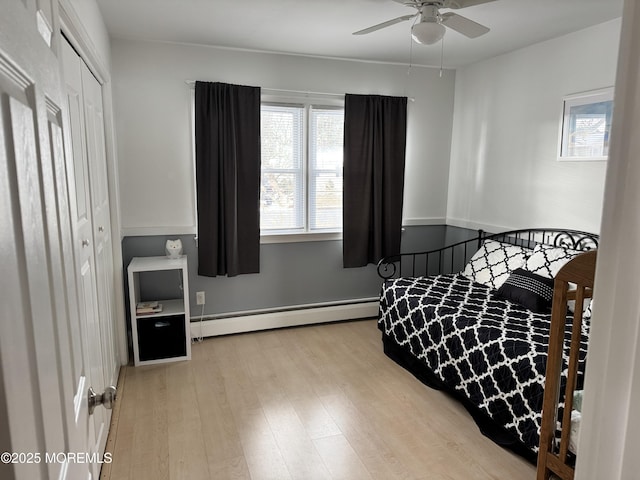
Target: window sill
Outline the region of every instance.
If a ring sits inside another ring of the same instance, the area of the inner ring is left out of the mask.
[[[260,244],[288,243],[310,242],[319,241],[329,241],[342,240],[342,232],[309,232],[307,233],[275,234],[261,235],[260,240]]]

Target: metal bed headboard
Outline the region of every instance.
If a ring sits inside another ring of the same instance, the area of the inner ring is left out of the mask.
[[[436,275],[460,272],[485,240],[489,239],[533,249],[537,244],[542,244],[582,251],[598,249],[599,236],[592,233],[568,229],[543,228],[526,229],[516,230],[492,234],[479,229],[476,237],[434,250],[418,252],[403,253],[386,257],[379,261],[377,267],[378,275],[384,279],[406,276],[411,277]]]

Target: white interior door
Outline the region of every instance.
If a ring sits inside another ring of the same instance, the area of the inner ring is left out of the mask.
[[[115,333],[113,329],[114,304],[113,283],[114,276],[110,224],[110,209],[105,141],[105,133],[102,92],[100,83],[89,70],[85,63],[81,61],[82,87],[84,104],[87,145],[87,160],[88,164],[93,231],[93,251],[95,260],[97,292],[99,292],[97,305],[102,347],[103,372],[106,385],[115,384],[117,370],[115,352]]]
[[[73,152],[73,159],[70,170],[74,172],[73,179],[76,194],[73,227],[77,256],[79,303],[81,314],[81,333],[84,340],[85,367],[84,374],[89,385],[98,393],[103,391],[111,379],[106,375],[101,332],[100,303],[108,289],[100,288],[97,281],[97,260],[96,251],[104,251],[103,246],[97,247],[94,232],[97,228],[92,208],[92,186],[90,176],[91,163],[96,150],[95,116],[91,104],[87,107],[87,102],[84,92],[83,77],[86,66],[70,45],[65,40],[62,45],[62,54],[64,77],[69,107],[69,120],[70,126],[68,141]],[[89,451],[99,455],[104,451],[110,415],[102,408],[97,408],[89,419],[86,433]],[[92,473],[96,477],[99,472],[98,465],[94,465]],[[110,318],[105,315],[102,322],[110,322]]]
[[[0,302],[2,306],[2,321],[0,325],[0,407],[4,415],[0,415],[0,450],[31,455],[27,458],[16,457],[14,462],[0,463],[0,477],[4,479],[73,478],[89,478],[89,465],[68,461],[68,452],[87,452],[87,399],[77,294],[71,207],[63,138],[65,102],[58,61],[50,46],[56,47],[56,37],[48,39],[38,10],[42,3],[5,0],[0,21],[0,243],[9,248],[1,248]],[[56,19],[56,2],[51,2],[46,13],[48,19]],[[45,455],[62,454],[52,458]]]

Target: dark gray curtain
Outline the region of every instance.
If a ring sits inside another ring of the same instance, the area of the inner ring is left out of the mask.
[[[198,274],[206,276],[226,275],[233,276],[240,274],[259,272],[259,205],[261,148],[260,137],[260,88],[219,83],[195,82],[195,127],[198,224]]]
[[[374,95],[356,95],[346,94],[345,99],[343,225],[343,263],[345,268],[365,266],[370,263],[377,263],[382,257],[400,253],[406,140],[406,117],[407,97],[393,97]]]

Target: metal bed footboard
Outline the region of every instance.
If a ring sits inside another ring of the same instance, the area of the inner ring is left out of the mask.
[[[485,240],[489,239],[533,249],[537,244],[542,244],[582,251],[597,249],[600,236],[592,233],[568,229],[543,228],[515,230],[494,234],[478,229],[478,234],[473,238],[434,250],[417,252],[402,253],[386,257],[379,261],[377,267],[378,275],[384,279],[403,277],[413,277],[455,273],[462,271],[469,260],[480,247]]]

